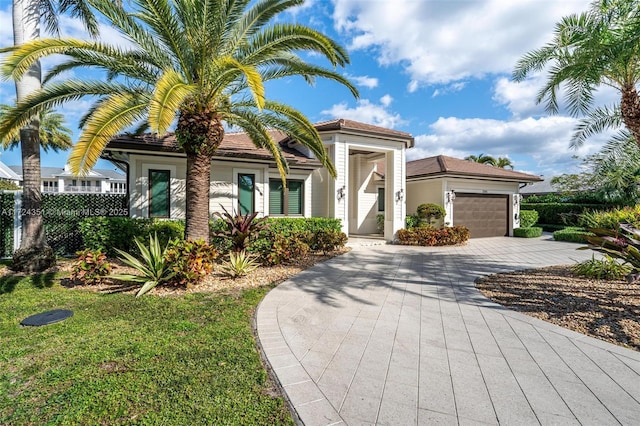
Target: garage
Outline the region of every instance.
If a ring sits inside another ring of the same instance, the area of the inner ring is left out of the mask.
[[[476,238],[500,236],[505,236],[509,235],[509,199],[508,195],[500,194],[484,194],[462,193],[456,192],[453,204],[453,225],[465,225],[470,230],[471,238]]]

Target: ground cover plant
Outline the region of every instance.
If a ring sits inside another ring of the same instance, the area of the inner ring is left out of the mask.
[[[180,297],[151,297],[135,298],[130,294],[100,294],[88,291],[66,289],[58,284],[59,272],[26,277],[8,273],[0,278],[0,424],[153,424],[174,425],[197,424],[293,424],[282,398],[275,396],[257,351],[251,328],[251,317],[256,306],[270,287],[251,288],[247,290],[209,294],[203,293],[187,294]],[[56,308],[72,309],[74,316],[62,322],[41,327],[20,327],[19,322],[29,315]]]

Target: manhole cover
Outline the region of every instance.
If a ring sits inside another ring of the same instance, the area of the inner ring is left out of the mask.
[[[23,320],[20,324],[24,326],[40,326],[55,323],[66,319],[72,316],[73,314],[72,310],[57,309],[33,315],[28,317]]]

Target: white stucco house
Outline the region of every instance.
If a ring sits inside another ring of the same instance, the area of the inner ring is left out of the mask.
[[[228,133],[211,163],[210,212],[221,211],[221,205],[231,212],[258,212],[259,216],[328,217],[341,219],[344,232],[351,236],[377,234],[377,215],[384,215],[384,239],[392,241],[397,231],[405,226],[405,215],[414,213],[420,203],[436,203],[446,207],[445,224],[469,226],[472,237],[512,235],[513,229],[519,226],[519,188],[527,183],[539,181],[540,177],[443,156],[406,162],[406,151],[415,144],[411,134],[345,119],[338,119],[315,124],[339,175],[333,180],[308,149],[278,131],[271,134],[281,147],[290,169],[285,190],[270,152],[255,147],[245,133]],[[185,218],[186,157],[179,147],[172,133],[161,137],[147,133],[141,136],[123,135],[111,140],[102,156],[126,170],[130,197],[130,213],[132,217]]]
[[[94,193],[126,194],[126,178],[125,174],[117,170],[101,169],[92,169],[86,176],[78,177],[74,176],[70,170],[70,166],[66,165],[63,167],[41,167],[41,192],[46,193],[81,193],[85,194]],[[17,178],[13,182],[22,187],[22,166],[16,166],[12,165],[7,168],[12,171]]]
[[[385,215],[385,239],[392,240],[397,230],[404,227],[406,194],[405,151],[413,146],[414,138],[407,133],[344,119],[338,119],[315,125],[339,174],[334,180],[307,149],[282,133],[276,131],[272,135],[282,148],[290,169],[285,190],[271,154],[266,150],[256,148],[245,133],[228,133],[211,163],[210,212],[220,211],[222,205],[229,211],[242,212],[258,212],[260,216],[328,217],[341,219],[344,232],[350,235],[376,234],[376,215]],[[186,157],[177,144],[173,133],[161,137],[149,134],[141,136],[122,135],[110,141],[102,158],[126,165],[130,192],[130,215],[136,217],[185,218],[185,202]],[[385,175],[383,181],[376,172],[379,161],[385,165]]]
[[[519,191],[529,184],[543,180],[539,176],[495,167],[470,161],[440,155],[408,162],[406,166],[407,184],[407,210],[409,214],[415,214],[418,205],[424,203],[434,203],[444,206],[446,211],[444,223],[451,225],[463,225],[469,228],[472,238],[499,236],[513,236],[513,228],[518,228],[521,196]]]

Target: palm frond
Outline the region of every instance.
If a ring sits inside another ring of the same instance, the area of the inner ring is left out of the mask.
[[[195,94],[198,89],[195,85],[185,83],[182,75],[173,70],[167,70],[157,82],[149,107],[149,124],[154,131],[161,134],[165,133],[173,121],[180,106],[184,101],[188,97]]]
[[[608,129],[614,129],[618,128],[623,124],[619,105],[613,106],[605,106],[596,108],[591,110],[586,117],[582,118],[574,129],[570,144],[570,147],[574,149],[581,147],[587,139]]]

